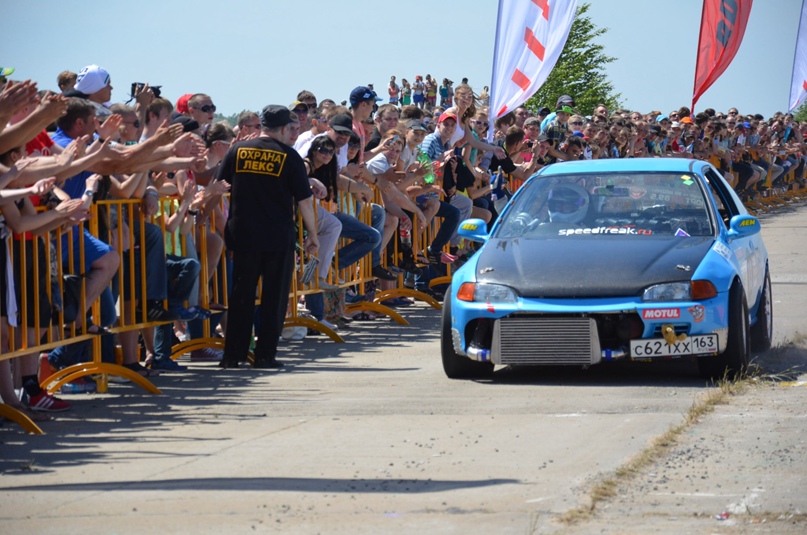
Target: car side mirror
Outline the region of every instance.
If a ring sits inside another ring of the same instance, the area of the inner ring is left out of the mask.
[[[475,218],[463,221],[459,226],[458,231],[458,235],[464,238],[472,241],[484,243],[488,241],[489,235],[487,229],[487,224],[484,220]]]
[[[748,215],[738,215],[731,218],[729,227],[728,236],[730,239],[751,236],[761,231],[761,226],[759,220],[755,217]]]

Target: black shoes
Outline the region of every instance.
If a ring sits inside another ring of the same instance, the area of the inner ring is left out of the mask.
[[[254,362],[253,367],[257,369],[275,369],[282,368],[285,364],[273,358],[271,359],[256,359]]]
[[[372,272],[373,276],[380,279],[389,281],[393,281],[397,280],[397,276],[392,273],[388,270],[379,264],[379,265],[373,267]]]
[[[168,322],[180,320],[180,315],[175,311],[170,311],[163,308],[162,301],[158,300],[154,301],[148,301],[146,311],[146,321],[151,322]],[[136,316],[142,319],[142,311],[139,307],[136,311]]]
[[[260,369],[278,369],[283,367],[284,363],[273,358],[271,359],[256,359],[253,365],[253,368]],[[240,362],[227,359],[222,359],[218,364],[221,369],[236,369],[242,367]]]

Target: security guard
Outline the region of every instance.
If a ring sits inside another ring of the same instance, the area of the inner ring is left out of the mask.
[[[298,117],[284,106],[268,105],[260,113],[262,129],[260,137],[238,143],[231,148],[222,161],[216,178],[231,184],[231,202],[225,230],[225,243],[233,258],[233,289],[229,304],[229,315],[225,337],[225,347],[221,367],[232,368],[247,360],[253,322],[256,289],[259,277],[263,277],[261,300],[262,316],[255,353],[254,368],[280,368],[283,364],[276,360],[277,344],[285,317],[294,263],[294,250],[296,237],[294,203],[298,206],[308,233],[304,250],[311,255],[317,252],[318,244],[310,187],[303,160],[291,146],[299,128]]]

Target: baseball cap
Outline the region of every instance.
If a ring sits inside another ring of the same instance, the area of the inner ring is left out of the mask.
[[[75,87],[77,91],[90,95],[99,91],[108,85],[110,80],[110,75],[106,70],[97,65],[89,65],[81,69],[77,76],[77,81]]]
[[[438,125],[447,119],[453,119],[456,121],[457,116],[454,112],[450,111],[445,111],[447,112],[442,113],[438,119]]]
[[[181,124],[183,127],[183,132],[188,132],[196,130],[199,128],[199,123],[195,120],[187,116],[180,115],[171,120],[171,124]]]
[[[304,107],[307,112],[308,110],[308,105],[302,101],[296,100],[288,106],[289,110],[293,111],[299,106],[300,106]]]
[[[540,125],[541,121],[541,119],[537,117],[531,117],[527,119],[526,119],[524,123],[524,127],[526,127],[534,125]]]
[[[189,99],[194,95],[189,93],[183,95],[177,99],[175,107],[176,112],[181,114],[188,113],[189,111],[188,103]]]
[[[680,123],[676,121],[672,121],[674,122],[671,122],[671,128],[680,128]]]
[[[661,135],[661,127],[657,125],[653,124],[648,127],[648,131],[653,133],[657,135]]]
[[[366,86],[358,86],[351,91],[349,99],[351,104],[354,105],[368,100],[377,101],[381,100],[373,90]]]
[[[537,113],[538,116],[546,117],[550,112],[550,109],[547,107],[542,107]]]
[[[575,114],[575,110],[570,106],[566,105],[559,105],[556,110],[556,112],[564,112],[570,114]]]
[[[691,118],[689,117],[683,117],[685,118],[681,118],[679,122],[682,124],[692,124],[693,122]]]
[[[660,116],[656,117],[656,122],[660,122],[659,123],[664,120],[668,120],[669,122],[669,117],[666,115],[658,115]]]
[[[544,133],[540,133],[535,140],[537,142],[542,142],[549,141],[549,137]]]
[[[347,114],[336,114],[329,122],[329,126],[333,129],[338,132],[349,133],[353,133],[352,126],[353,122],[351,116]]]
[[[8,76],[14,73],[15,72],[15,68],[11,67],[0,67],[0,76],[4,76],[2,77]]]
[[[295,114],[285,106],[277,105],[267,105],[261,110],[260,117],[262,125],[268,128],[280,128],[292,123],[297,123],[299,122]]]
[[[406,123],[407,129],[408,129],[419,131],[426,131],[426,129],[422,122],[416,119],[412,119],[414,120],[411,120]]]
[[[743,128],[748,129],[752,128],[751,127],[751,124],[748,122],[743,122],[742,124]]]
[[[574,105],[574,100],[571,96],[567,95],[563,95],[558,98],[558,99],[556,103],[556,107],[558,108],[562,105],[567,105],[571,107],[575,106]]]

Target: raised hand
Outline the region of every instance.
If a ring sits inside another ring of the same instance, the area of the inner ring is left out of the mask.
[[[106,119],[102,125],[97,126],[96,130],[99,137],[105,140],[118,138],[120,134],[120,128],[122,124],[122,116],[118,114],[113,114]]]
[[[36,182],[30,189],[31,194],[35,196],[42,196],[53,188],[55,184],[56,178],[54,177],[50,177],[48,178],[42,179]]]

